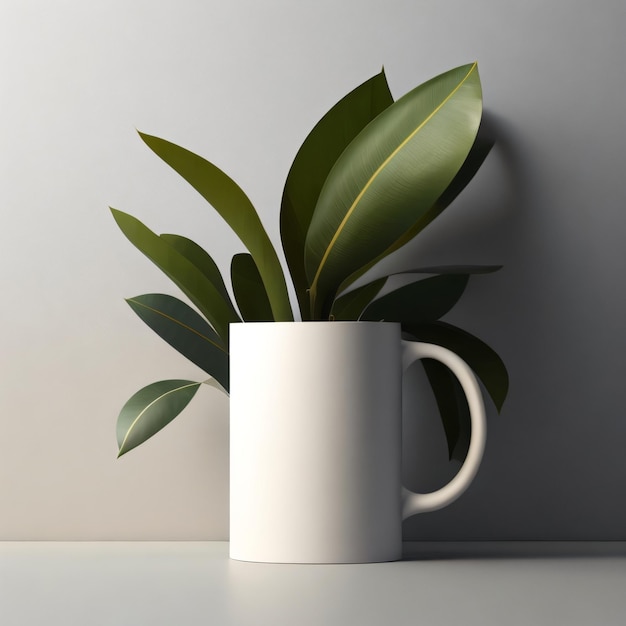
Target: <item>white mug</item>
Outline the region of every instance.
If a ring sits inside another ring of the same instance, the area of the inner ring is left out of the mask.
[[[355,563],[399,560],[402,555],[401,521],[414,514],[443,508],[464,492],[476,474],[484,450],[486,431],[484,407],[479,386],[471,370],[458,356],[441,346],[401,340],[400,324],[380,322],[257,322],[230,325],[230,557],[237,560],[268,562],[311,563]],[[402,373],[415,359],[432,358],[442,362],[457,376],[467,396],[471,417],[471,438],[467,458],[458,473],[448,484],[435,492],[424,494],[412,493],[401,484]]]

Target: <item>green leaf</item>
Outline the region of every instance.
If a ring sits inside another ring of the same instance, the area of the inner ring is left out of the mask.
[[[404,233],[391,245],[374,259],[349,276],[341,285],[338,290],[339,294],[384,258],[402,247],[414,238],[429,224],[446,209],[469,183],[475,175],[493,146],[494,142],[491,138],[481,137],[480,128],[478,135],[465,161],[451,183],[428,211],[423,215]]]
[[[423,224],[422,228],[439,214],[452,203],[465,188],[474,177],[482,165],[495,143],[491,137],[481,136],[481,131],[479,127],[478,134],[465,161],[450,184],[423,218],[427,222]]]
[[[228,396],[230,395],[228,389],[224,388],[218,381],[213,378],[209,378],[201,383],[213,388],[214,388]]]
[[[466,362],[482,382],[493,401],[499,413],[507,396],[509,385],[509,378],[505,364],[495,351],[480,339],[461,329],[443,322],[425,324],[418,324],[406,323],[402,325],[403,330],[419,341],[437,344],[450,349]]]
[[[117,440],[119,449],[118,458],[144,442],[172,421],[187,405],[195,394],[201,383],[184,380],[164,380],[144,387],[130,398],[123,407],[118,417],[117,424]]]
[[[115,209],[111,208],[112,213],[118,225],[124,234],[133,244],[168,276],[198,308],[215,329],[225,345],[228,345],[229,323],[241,321],[210,280],[192,263],[165,240],[157,235],[134,217]]]
[[[385,277],[377,279],[347,293],[336,299],[333,304],[332,312],[334,319],[340,319],[345,320],[350,319],[355,320],[359,319],[365,308],[381,289],[389,277],[410,274],[482,274],[498,271],[503,266],[463,265],[441,266],[403,270],[391,273]],[[344,307],[349,307],[348,311],[344,312]],[[338,306],[339,313],[335,312]]]
[[[451,70],[418,87],[386,109],[364,128],[342,153],[332,169],[320,194],[308,232],[305,247],[305,266],[309,284],[313,319],[323,319],[328,315],[335,295],[345,279],[389,248],[428,211],[452,181],[463,164],[475,140],[482,112],[482,97],[477,65],[473,64]]]
[[[218,267],[210,255],[199,245],[193,241],[183,236],[172,234],[161,234],[160,237],[170,244],[174,248],[198,268],[211,282],[232,310],[233,314],[237,317],[237,314],[231,300],[225,284]]]
[[[229,177],[213,164],[201,157],[177,145],[157,137],[139,133],[141,137],[148,147],[179,174],[208,201],[229,225],[241,240],[255,260],[270,300],[274,317],[278,321],[293,321],[293,316],[283,272],[275,250],[251,202],[241,188]]]
[[[243,253],[234,256],[231,265],[231,278],[235,299],[243,318],[246,322],[255,321],[273,321],[271,306],[257,267],[251,255]]]
[[[469,443],[469,436],[471,428],[471,422],[468,405],[462,388],[458,380],[447,367],[437,361],[430,359],[423,359],[422,363],[436,400],[447,442],[450,460],[456,459],[462,462],[466,456]]]
[[[228,391],[229,385],[229,358],[228,351],[221,339],[206,321],[188,305],[174,297],[163,294],[146,294],[127,299],[128,303],[138,316],[153,330],[180,353],[213,377]]]
[[[431,324],[413,325],[402,325],[403,331],[410,334],[409,339],[432,343],[448,348],[462,358],[481,380],[500,413],[508,391],[509,381],[506,368],[502,360],[493,349],[476,337],[458,328],[443,322],[436,322]],[[444,366],[434,361],[425,359],[422,362],[435,396],[446,435],[450,457],[463,461],[468,449],[471,430],[471,423],[468,406],[460,384],[454,375]]]
[[[446,265],[444,266],[432,266],[406,270],[403,270],[389,274],[389,276],[408,274],[426,274],[449,275],[477,275],[491,273],[501,270],[503,265]]]
[[[358,320],[366,307],[379,292],[387,281],[387,277],[383,277],[353,290],[335,300],[332,309],[332,317],[337,320],[341,321],[350,320]]]
[[[325,180],[338,157],[357,134],[373,119],[393,102],[383,71],[352,91],[330,109],[312,130],[303,143],[296,156],[288,174],[281,203],[280,226],[283,249],[290,270],[303,320],[310,319],[309,309],[308,282],[304,266],[304,247],[306,236],[316,203]]]
[[[469,279],[468,274],[449,274],[436,276],[408,284],[393,291],[372,302],[362,314],[361,319],[365,321],[384,321],[416,324],[435,321],[447,313],[461,297]]]

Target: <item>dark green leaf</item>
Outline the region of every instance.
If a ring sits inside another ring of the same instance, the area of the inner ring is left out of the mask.
[[[408,274],[481,274],[494,272],[499,270],[503,266],[463,265],[457,265],[455,266],[438,266],[404,270],[392,273],[383,278],[377,279],[345,294],[335,300],[332,311],[335,319],[359,319],[364,310],[369,303],[383,287],[387,279],[393,276],[398,276]],[[350,305],[350,310],[346,312],[341,312],[342,317],[337,317],[335,310],[339,303],[341,310],[346,306]],[[344,317],[347,315],[351,317]]]
[[[463,390],[458,380],[446,366],[437,361],[430,359],[423,359],[422,363],[435,397],[446,437],[450,459],[456,459],[462,462],[467,454],[471,424],[469,409]]]
[[[482,382],[493,401],[499,413],[508,394],[509,380],[507,370],[502,360],[494,350],[481,340],[467,332],[444,322],[436,322],[427,324],[403,324],[403,330],[419,341],[437,344],[447,348],[454,352],[468,364]]]
[[[214,388],[228,396],[230,395],[228,390],[221,385],[217,380],[213,378],[209,378],[208,380],[203,381],[203,384],[208,385],[206,386]]]
[[[135,218],[118,210],[110,209],[118,225],[127,238],[144,254],[164,272],[190,299],[206,317],[222,339],[225,345],[228,345],[229,323],[241,321],[210,280],[192,263],[165,240],[157,235]]]
[[[161,234],[160,236],[192,263],[209,279],[231,309],[234,315],[237,315],[218,267],[212,258],[203,248],[193,241],[183,236],[172,234]]]
[[[172,421],[187,405],[195,394],[201,383],[184,380],[165,380],[148,385],[133,395],[122,408],[117,421],[117,439],[119,450],[118,457],[124,454],[144,442]]]
[[[415,274],[460,275],[477,275],[491,273],[501,270],[503,265],[446,265],[444,266],[436,266],[424,267],[413,269],[403,270],[389,274],[389,276],[409,274]]]
[[[221,339],[206,321],[188,305],[174,297],[162,294],[146,294],[127,299],[128,304],[147,325],[179,352],[214,378],[227,390],[229,389],[229,360],[228,351]]]
[[[365,321],[380,321],[401,322],[405,324],[416,324],[435,321],[447,313],[460,298],[467,284],[469,278],[467,274],[451,274],[431,277],[401,287],[385,295],[371,303],[362,314],[361,319]]]
[[[178,173],[211,204],[236,233],[253,257],[261,275],[277,321],[292,321],[293,316],[283,272],[275,250],[251,202],[241,188],[229,177],[213,164],[201,157],[177,145],[157,137],[139,133],[144,142],[164,161]]]
[[[307,235],[305,247],[305,265],[310,287],[312,315],[314,319],[323,319],[329,314],[335,295],[342,284],[349,276],[377,257],[391,246],[427,212],[450,184],[465,161],[476,137],[482,112],[482,97],[477,65],[473,64],[451,70],[418,87],[383,111],[359,133],[339,157],[328,176],[318,199]]]
[[[387,276],[366,284],[347,293],[336,299],[333,305],[332,312],[332,317],[336,320],[358,320],[366,307],[379,292],[387,281]]]
[[[272,310],[258,269],[251,255],[243,253],[234,256],[231,265],[231,277],[234,295],[242,317],[246,322],[255,321],[273,321]]]
[[[309,309],[308,283],[304,266],[304,246],[307,232],[316,203],[325,180],[338,157],[357,134],[375,117],[393,102],[384,73],[381,72],[358,87],[343,98],[319,121],[307,137],[296,155],[286,180],[281,206],[280,225],[283,247],[294,285],[303,320],[310,320]]]

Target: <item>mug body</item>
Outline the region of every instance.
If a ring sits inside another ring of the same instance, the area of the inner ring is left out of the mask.
[[[401,558],[401,343],[399,324],[362,322],[261,322],[233,324],[230,329],[230,557],[246,561],[305,563],[349,563],[387,561]]]

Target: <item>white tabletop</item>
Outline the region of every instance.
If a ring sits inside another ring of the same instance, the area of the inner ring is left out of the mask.
[[[596,543],[414,543],[406,545],[407,559],[400,562],[365,565],[278,565],[229,561],[227,542],[64,543],[32,542],[0,542],[0,623],[4,626],[137,626],[320,625],[461,625],[466,626],[617,625],[626,624],[626,542]]]

